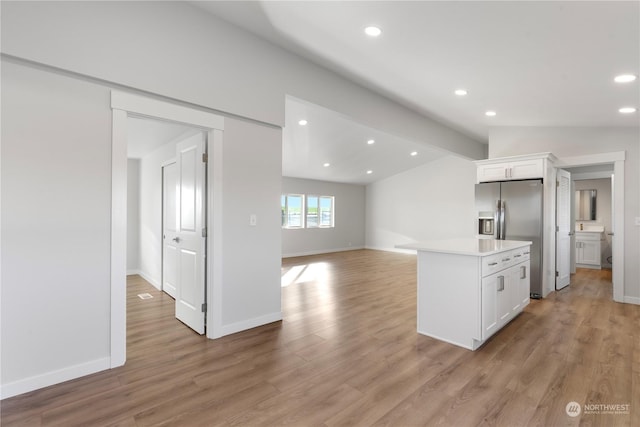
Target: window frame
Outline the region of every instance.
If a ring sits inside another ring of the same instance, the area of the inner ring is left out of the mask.
[[[291,229],[302,229],[306,227],[306,197],[304,194],[294,193],[287,193],[281,195],[281,206],[282,224],[282,228]],[[289,220],[289,197],[301,197],[300,211],[300,225],[290,225]],[[284,204],[282,203],[284,198]]]

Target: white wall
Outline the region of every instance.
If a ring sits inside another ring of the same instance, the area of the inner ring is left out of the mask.
[[[548,128],[540,127],[497,127],[490,130],[489,141],[489,157],[493,158],[537,152],[551,152],[559,158],[611,152],[626,151],[624,184],[625,192],[624,197],[625,201],[624,250],[625,254],[624,273],[624,296],[637,301],[640,296],[640,265],[638,261],[640,254],[640,237],[637,226],[634,225],[634,218],[640,215],[640,195],[638,191],[640,180],[640,132],[639,128],[557,127]]]
[[[476,175],[476,166],[470,161],[453,156],[447,156],[411,170],[368,185],[366,193],[366,247],[392,251],[396,245],[427,240],[463,237],[474,237],[474,207]]]
[[[606,258],[612,255],[612,237],[608,233],[612,233],[612,194],[611,187],[612,183],[610,178],[604,178],[600,179],[575,180],[575,190],[596,190],[596,221],[576,221],[576,228],[582,223],[587,224],[597,224],[605,226],[605,232],[604,241],[601,242],[601,262],[603,267],[612,267]]]
[[[184,2],[2,2],[2,50],[6,54],[117,83],[280,126],[284,125],[284,98],[287,94],[342,113],[360,123],[413,141],[427,143],[473,159],[485,158],[486,146],[384,97],[370,91],[304,59],[294,55]]]
[[[271,127],[262,126],[236,119],[225,118],[222,182],[223,188],[223,245],[222,249],[223,267],[223,285],[222,326],[225,334],[281,319],[281,295],[280,278],[281,256],[281,221],[280,212],[282,149],[282,130]],[[250,214],[257,214],[257,226],[249,226]]]
[[[3,397],[109,367],[110,301],[111,118],[109,89],[30,68],[2,62],[2,93],[2,180],[2,283],[1,376]]]
[[[282,193],[334,196],[335,227],[329,228],[282,229],[282,253],[284,257],[306,255],[364,248],[365,244],[365,186],[286,177],[282,178]]]
[[[140,221],[139,198],[140,172],[140,163],[139,159],[128,159],[127,162],[127,274],[138,274],[139,270],[139,229]]]

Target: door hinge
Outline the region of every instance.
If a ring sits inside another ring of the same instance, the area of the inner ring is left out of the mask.
[[[207,163],[208,161],[208,155],[207,153],[203,153],[202,156],[202,162]]]
[[[556,181],[556,187],[559,187],[560,186],[560,182],[558,181]]]
[[[207,229],[206,227],[202,229],[202,237],[207,237]]]
[[[559,226],[556,226],[556,232],[559,232]]]
[[[201,307],[201,311],[204,313],[206,313],[207,309],[207,303],[203,303]]]
[[[560,272],[556,271],[556,277],[559,277],[559,273]]]

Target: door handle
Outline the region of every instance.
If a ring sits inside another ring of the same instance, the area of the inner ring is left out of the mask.
[[[527,277],[526,274],[526,268],[525,266],[521,266],[521,272],[520,279],[525,279]]]
[[[176,237],[171,240],[177,243],[179,243],[181,239],[178,237]]]
[[[504,276],[498,276],[498,287],[497,291],[499,292],[504,291],[505,286],[504,283]]]

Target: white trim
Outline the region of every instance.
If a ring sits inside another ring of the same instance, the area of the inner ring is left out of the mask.
[[[631,304],[640,305],[640,297],[635,297],[625,296],[623,302]]]
[[[223,173],[223,132],[218,130],[208,132],[207,147],[209,162],[207,166],[207,226],[210,236],[223,236],[223,189],[222,185]],[[207,289],[207,307],[211,308],[207,310],[207,338],[212,339],[224,336],[222,328],[222,294],[223,272],[223,254],[221,238],[208,238],[207,243],[207,278],[209,285]]]
[[[141,271],[138,269],[127,269],[126,274],[128,276],[137,275],[141,275]]]
[[[127,240],[126,236],[127,228],[127,112],[120,110],[112,110],[112,143],[111,174],[112,178],[111,213],[111,282],[110,354],[111,358],[110,367],[114,368],[124,364],[126,357],[126,250]]]
[[[258,317],[226,325],[222,325],[220,329],[223,336],[228,335],[264,325],[282,320],[282,312],[277,312]]]
[[[224,118],[221,116],[166,102],[124,92],[111,91],[111,108],[150,117],[173,121],[201,127],[209,129],[215,129],[224,130]]]
[[[612,206],[613,212],[613,217],[612,219],[614,236],[612,240],[612,255],[614,260],[612,268],[613,274],[613,300],[617,302],[628,302],[627,299],[636,297],[628,297],[624,296],[624,277],[625,251],[624,253],[625,217],[624,213],[625,207],[624,189],[625,173],[625,164],[626,152],[622,151],[618,152],[613,152],[562,158],[557,161],[556,166],[562,168],[614,163],[613,177],[614,205]]]
[[[524,155],[509,156],[507,157],[494,158],[475,160],[472,162],[477,165],[491,165],[497,163],[495,162],[506,163],[512,161],[522,161],[540,159],[545,159],[549,160],[555,164],[557,158],[550,152],[544,152],[540,153],[536,153]]]
[[[396,248],[392,247],[385,247],[369,246],[365,246],[365,249],[370,250],[376,250],[380,251],[398,253],[402,254],[417,255],[417,250],[405,249]]]
[[[10,397],[53,385],[108,369],[111,367],[111,359],[107,357],[57,370],[19,380],[11,383],[1,385],[0,395],[3,400]]]
[[[342,252],[365,249],[365,246],[351,246],[353,247],[339,248],[327,249],[323,250],[319,250],[300,252],[296,253],[282,254],[282,258],[298,257],[332,253]]]
[[[130,113],[147,117],[178,122],[207,129],[211,140],[219,141],[217,150],[212,150],[215,164],[222,165],[222,131],[224,127],[224,118],[214,114],[124,92],[111,91],[111,104],[113,111],[112,154],[112,210],[111,233],[111,331],[110,368],[124,365],[126,358],[126,224],[127,219],[126,206],[127,183],[126,176],[127,148],[127,118]],[[222,204],[221,167],[213,168],[217,173],[208,175],[207,188],[219,188],[218,203],[211,204],[208,213],[208,218],[213,218],[214,231],[207,240],[210,246],[221,248],[222,224]],[[207,293],[210,302],[214,295],[221,296],[222,276],[219,270],[221,262],[214,262],[215,256],[221,259],[221,249],[208,261],[208,270]],[[206,334],[211,339],[214,331],[221,329],[217,319],[221,322],[220,298],[217,298],[213,313],[209,312],[213,319],[209,326],[213,331]]]
[[[144,280],[148,282],[158,290],[162,290],[161,282],[152,278],[142,270],[139,270],[138,275],[140,275]]]
[[[617,161],[623,161],[626,159],[626,155],[625,151],[621,151],[617,152],[612,152],[595,154],[576,156],[559,158],[555,165],[562,168],[567,167],[583,166],[605,164],[613,163]]]

